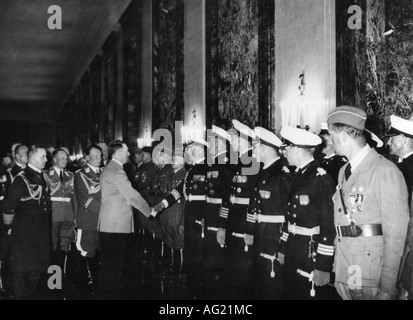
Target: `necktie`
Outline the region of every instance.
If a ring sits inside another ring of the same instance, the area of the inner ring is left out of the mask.
[[[348,180],[351,175],[352,171],[351,173],[351,165],[349,162],[345,169],[345,177],[346,181]]]
[[[60,179],[63,183],[63,170],[60,170]]]

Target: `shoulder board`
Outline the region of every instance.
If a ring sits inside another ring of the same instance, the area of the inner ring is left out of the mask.
[[[319,167],[318,169],[317,167],[317,173],[318,171],[317,176],[322,176],[327,174],[327,173],[323,168]]]
[[[284,171],[286,173],[290,173],[290,170],[285,166],[283,166],[282,171]]]
[[[90,168],[86,168],[85,171],[86,173],[90,173]]]
[[[341,158],[342,162],[347,163],[347,159],[343,157]]]
[[[53,168],[52,166],[52,168],[44,172],[47,174],[51,176],[53,176],[55,172]]]

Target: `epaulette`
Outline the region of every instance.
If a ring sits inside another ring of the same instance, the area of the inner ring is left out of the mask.
[[[318,171],[317,176],[322,176],[327,174],[327,173],[323,168],[319,167],[318,169],[317,167],[317,173]]]

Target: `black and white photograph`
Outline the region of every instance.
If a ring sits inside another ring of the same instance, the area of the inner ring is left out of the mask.
[[[413,172],[413,0],[0,0],[0,300],[119,300],[148,301],[155,317],[172,316],[188,317],[215,315],[258,316],[259,301],[413,300],[413,227],[412,212]]]

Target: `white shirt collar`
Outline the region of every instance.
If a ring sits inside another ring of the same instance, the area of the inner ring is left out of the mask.
[[[409,157],[413,154],[413,151],[407,154],[401,158],[400,157],[398,162],[400,162],[398,163],[404,162],[402,161]]]
[[[96,173],[100,172],[99,171],[99,168],[97,167],[95,167],[91,165],[88,163],[87,164],[92,170],[93,171]]]
[[[327,155],[323,158],[325,159],[331,159],[332,158],[337,154],[333,153],[332,154],[327,156]]]
[[[279,157],[275,159],[266,165],[264,165],[263,170],[264,170],[272,166],[274,163],[280,159],[280,157]]]
[[[364,148],[357,153],[350,162],[351,166],[351,172],[354,172],[364,159],[371,150],[370,146],[367,144]]]
[[[193,163],[195,164],[200,164],[204,163],[205,159],[206,158],[201,158],[203,159],[198,159],[198,160]]]
[[[119,161],[115,159],[112,158],[112,162],[113,161],[117,163],[122,167],[123,167],[123,164]]]
[[[64,170],[62,169],[60,169],[55,166],[53,166],[54,170],[56,171],[59,176],[60,176],[60,171]]]
[[[39,169],[35,167],[29,163],[28,166],[35,171],[39,173],[41,173],[43,172]]]

